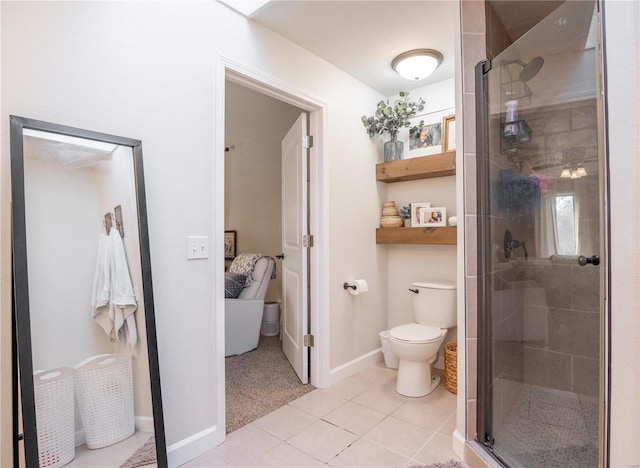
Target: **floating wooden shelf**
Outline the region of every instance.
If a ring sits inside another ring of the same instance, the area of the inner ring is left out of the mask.
[[[439,177],[454,175],[456,171],[455,158],[455,151],[448,152],[413,158],[382,163],[376,165],[376,179],[387,183]]]
[[[421,244],[444,245],[455,245],[457,242],[457,226],[447,226],[445,227],[418,227],[410,228],[406,227],[390,228],[378,228],[376,231],[376,244]]]

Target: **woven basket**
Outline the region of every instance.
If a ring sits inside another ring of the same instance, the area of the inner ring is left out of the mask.
[[[447,390],[453,394],[457,394],[457,342],[451,342],[445,345],[444,368],[445,366],[444,377],[444,385]]]
[[[380,223],[381,228],[394,227],[402,227],[403,225],[403,219],[399,216],[382,216]]]
[[[384,207],[382,211],[382,215],[385,216],[398,216],[399,214],[397,207],[393,206],[394,207]]]
[[[72,368],[58,368],[34,373],[34,383],[35,405],[37,424],[37,437],[39,456],[39,467],[44,468],[55,468],[64,466],[74,459],[75,455],[74,400],[74,376]]]
[[[89,449],[100,448],[114,444],[131,436],[135,430],[132,371],[132,356],[127,354],[109,354],[92,357],[75,366],[75,389],[82,422],[85,432],[86,444]]]

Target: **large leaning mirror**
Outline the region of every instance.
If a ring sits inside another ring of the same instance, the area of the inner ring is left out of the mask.
[[[27,467],[92,466],[131,466],[134,461],[167,466],[156,340],[141,141],[13,116],[11,120],[11,165],[13,224],[14,308],[25,461]]]

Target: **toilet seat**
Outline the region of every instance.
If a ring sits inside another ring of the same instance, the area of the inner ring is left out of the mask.
[[[409,324],[402,325],[392,328],[390,331],[390,338],[399,341],[411,343],[427,343],[437,341],[443,336],[443,330],[439,328],[415,323],[411,323]]]

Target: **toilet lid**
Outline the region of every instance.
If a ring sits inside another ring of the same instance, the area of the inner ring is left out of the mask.
[[[414,323],[410,323],[392,328],[390,331],[390,336],[395,339],[402,341],[421,343],[429,342],[439,340],[443,333],[441,328]]]

